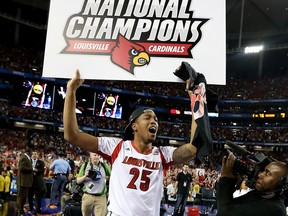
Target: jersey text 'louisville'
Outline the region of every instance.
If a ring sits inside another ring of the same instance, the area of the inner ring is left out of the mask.
[[[108,210],[117,215],[124,216],[133,216],[137,215],[154,216],[160,216],[160,205],[163,187],[163,167],[168,166],[169,163],[172,163],[172,154],[176,148],[167,146],[163,147],[153,147],[152,150],[145,154],[139,153],[133,142],[128,140],[124,141],[118,138],[99,137],[98,150],[105,156],[109,156],[112,164],[112,170],[109,183],[109,187]]]

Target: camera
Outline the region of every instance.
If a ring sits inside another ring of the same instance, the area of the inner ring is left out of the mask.
[[[89,170],[89,172],[88,177],[94,181],[98,181],[101,177],[102,176],[100,171]]]
[[[97,172],[93,170],[89,170],[89,172],[88,177],[93,180],[96,178]]]
[[[244,156],[244,158],[251,162],[252,162],[253,165],[249,165],[239,160],[238,158],[236,159],[232,168],[232,171],[234,175],[246,175],[247,177],[246,186],[254,190],[256,181],[260,172],[262,172],[267,165],[273,161],[274,160],[270,158],[259,152],[253,153],[252,153],[237,145],[227,140],[226,144],[236,151],[238,153]],[[216,163],[220,166],[224,157],[229,155],[229,151],[226,149],[221,152],[221,153],[219,157],[217,158]]]

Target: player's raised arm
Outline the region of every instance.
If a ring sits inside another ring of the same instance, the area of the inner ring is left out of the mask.
[[[173,156],[173,162],[176,163],[181,163],[185,161],[190,160],[195,156],[197,151],[197,147],[192,144],[197,127],[197,125],[194,118],[193,111],[192,113],[192,118],[191,129],[190,142],[179,147],[174,151]],[[192,92],[193,91],[188,91],[189,96],[191,96]]]
[[[186,82],[186,86],[185,91],[187,91],[191,102],[192,121],[191,125],[191,129],[190,142],[183,145],[174,151],[173,155],[173,159],[174,163],[180,163],[192,159],[197,153],[197,157],[201,160],[201,157],[209,155],[213,151],[212,139],[209,120],[208,113],[207,101],[206,96],[206,79],[204,75],[195,71],[187,62],[182,62],[180,67],[175,70],[174,74]]]
[[[80,131],[78,126],[76,114],[75,110],[76,106],[76,92],[77,90],[84,81],[83,79],[80,79],[80,74],[78,69],[77,69],[74,76],[67,84],[67,88],[65,100],[64,105],[63,117],[64,129],[64,139],[71,143],[72,144],[85,150],[92,152],[96,152],[98,149],[98,138],[89,134]]]

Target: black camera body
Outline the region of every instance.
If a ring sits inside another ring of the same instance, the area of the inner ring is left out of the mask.
[[[96,179],[97,173],[97,172],[93,170],[89,170],[89,172],[88,177],[93,180]]]
[[[101,179],[102,175],[100,171],[90,170],[89,171],[88,177],[94,181],[97,181]]]
[[[228,145],[237,152],[244,156],[246,160],[247,159],[255,165],[250,166],[243,162],[242,162],[238,159],[236,159],[233,166],[232,171],[234,175],[246,175],[247,177],[246,186],[252,189],[256,188],[255,187],[256,181],[260,172],[264,171],[265,167],[272,162],[274,160],[270,158],[259,152],[253,153],[249,152],[233,143],[229,141],[228,140],[227,145]],[[230,152],[226,149],[221,152],[221,153],[216,162],[217,164],[221,165],[222,161],[225,156],[228,157],[229,153]]]

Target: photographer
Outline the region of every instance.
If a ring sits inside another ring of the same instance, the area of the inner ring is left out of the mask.
[[[234,164],[237,158],[229,151],[229,155],[224,157],[222,162],[222,166],[221,177],[217,185],[217,198],[218,216],[253,216],[257,215],[266,216],[286,216],[286,212],[283,198],[280,194],[285,183],[287,185],[287,180],[288,169],[286,165],[280,162],[270,162],[265,168],[263,172],[259,172],[257,180],[256,179],[255,189],[242,196],[238,198],[233,198],[233,193],[235,190],[235,186],[237,179],[232,170]]]
[[[83,191],[84,193],[82,197],[81,211],[83,216],[91,216],[93,211],[95,216],[103,216],[107,214],[107,207],[106,194],[107,190],[106,183],[106,176],[110,176],[111,170],[107,163],[102,163],[98,154],[90,152],[90,160],[88,163],[84,163],[81,167],[79,172],[79,176],[77,178],[77,184],[83,184],[84,182]]]

